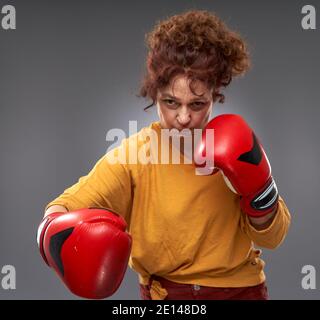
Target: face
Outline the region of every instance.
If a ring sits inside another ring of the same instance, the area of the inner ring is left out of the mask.
[[[213,104],[212,101],[212,90],[208,89],[206,85],[201,81],[197,81],[193,86],[193,90],[197,95],[193,94],[189,87],[189,81],[185,75],[180,75],[175,77],[168,86],[158,91],[157,96],[157,108],[161,126],[163,128],[170,129],[175,128],[179,130],[187,129],[204,128],[208,121],[211,113]]]

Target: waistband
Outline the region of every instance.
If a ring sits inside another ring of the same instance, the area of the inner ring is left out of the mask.
[[[150,275],[147,281],[146,277],[144,283],[140,283],[140,285],[145,287],[149,292],[152,300],[164,300],[168,295],[167,288],[171,293],[170,289],[172,289],[172,292],[176,292],[182,290],[186,292],[190,290],[191,291],[197,291],[203,288],[210,288],[210,291],[214,291],[218,294],[225,294],[230,295],[230,293],[235,294],[239,294],[243,289],[247,290],[250,287],[254,288],[254,290],[260,290],[265,286],[264,282],[253,286],[237,287],[207,287],[202,285],[194,284],[184,284],[171,281],[159,276],[155,275]]]
[[[195,286],[194,284],[185,284],[177,283],[156,275],[150,275],[150,276],[147,281],[145,279],[144,283],[146,284],[140,284],[146,286],[150,293],[152,300],[164,300],[168,294],[168,292],[165,288],[185,288]]]

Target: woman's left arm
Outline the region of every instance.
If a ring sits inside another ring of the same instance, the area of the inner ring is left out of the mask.
[[[277,247],[282,243],[284,239],[287,234],[290,224],[291,220],[291,216],[289,211],[283,199],[279,196],[278,204],[274,211],[262,217],[251,217],[244,213],[243,214],[245,225],[246,232],[253,242],[259,246],[264,247],[269,249],[273,249]]]
[[[278,208],[276,208],[271,212],[262,217],[249,217],[250,222],[255,229],[261,231],[259,230],[263,230],[269,227],[272,223],[274,219],[277,212]]]

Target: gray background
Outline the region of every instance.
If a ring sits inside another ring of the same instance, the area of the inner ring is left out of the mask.
[[[285,242],[276,250],[264,250],[263,257],[266,262],[266,271],[271,299],[320,299],[320,289],[304,291],[301,287],[301,267],[309,263],[320,271],[319,194],[320,185],[318,161],[320,154],[318,143],[319,137],[320,101],[319,78],[320,30],[304,31],[301,27],[301,6],[312,3],[320,9],[318,1],[233,1],[229,0],[193,1],[164,0],[158,1],[8,1],[0,1],[0,5],[14,4],[17,11],[17,29],[13,31],[0,30],[0,184],[1,188],[0,201],[0,266],[11,264],[17,268],[17,289],[7,291],[0,288],[0,299],[78,299],[67,291],[55,274],[41,260],[36,244],[36,230],[42,216],[44,206],[81,176],[87,173],[108,147],[105,136],[110,128],[121,128],[128,132],[128,120],[137,120],[140,128],[158,119],[155,110],[144,112],[147,101],[136,97],[144,69],[145,55],[144,34],[149,31],[157,20],[190,8],[213,10],[232,28],[240,32],[250,45],[253,68],[245,77],[234,81],[226,91],[226,104],[215,106],[215,113],[240,113],[247,119],[262,141],[268,154],[279,189],[292,214],[292,224]],[[128,268],[124,281],[112,299],[139,299],[137,274]]]

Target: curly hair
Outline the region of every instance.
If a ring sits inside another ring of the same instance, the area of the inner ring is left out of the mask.
[[[173,16],[163,21],[158,21],[153,30],[145,35],[148,52],[146,64],[146,73],[144,76],[138,97],[146,97],[152,99],[152,103],[143,109],[146,110],[154,105],[156,101],[157,90],[164,87],[169,84],[171,79],[178,74],[182,74],[186,75],[189,81],[190,90],[195,94],[192,85],[196,79],[204,82],[208,88],[213,88],[212,93],[213,102],[217,101],[223,103],[226,97],[220,92],[221,88],[229,85],[233,77],[239,75],[243,74],[249,69],[250,65],[248,49],[246,44],[237,33],[229,30],[222,20],[215,15],[207,11],[201,10],[192,10],[181,14]]]

